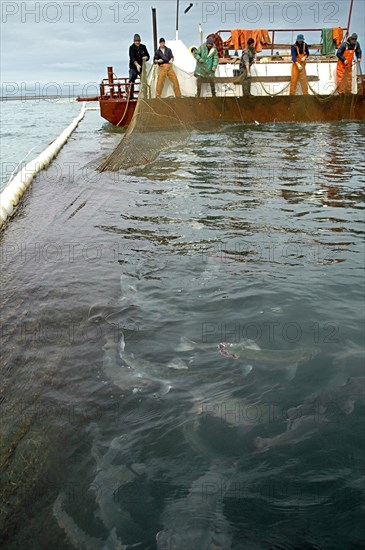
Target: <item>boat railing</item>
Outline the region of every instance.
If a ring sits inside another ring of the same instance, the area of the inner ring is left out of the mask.
[[[100,95],[101,99],[107,99],[111,98],[118,99],[128,99],[130,93],[131,85],[128,78],[120,78],[115,75],[111,66],[107,68],[108,73],[108,77],[102,80],[100,84]],[[138,95],[139,89],[139,82],[134,82],[134,97]]]
[[[298,33],[317,32],[321,33],[323,29],[315,28],[317,29],[309,28],[301,28],[299,29],[268,29],[267,32],[270,37],[270,43],[266,43],[261,44],[262,50],[271,50],[271,56],[274,57],[274,50],[290,50],[291,47],[295,40],[294,38],[291,43],[285,42],[275,42],[278,33]],[[313,43],[307,40],[308,48],[319,52],[315,55],[322,56],[322,52],[323,44],[322,42],[317,43]],[[232,31],[225,29],[221,29],[216,32],[223,40],[222,33],[229,35],[231,35]],[[348,27],[342,27],[342,33],[343,31],[342,39],[348,35],[349,29]],[[227,51],[237,49],[233,47],[223,47],[226,53],[228,58],[229,56]]]

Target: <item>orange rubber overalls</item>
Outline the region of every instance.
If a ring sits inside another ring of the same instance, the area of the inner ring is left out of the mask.
[[[296,46],[297,54],[297,60],[303,67],[301,71],[298,68],[296,63],[292,62],[292,68],[290,90],[290,95],[295,95],[298,79],[300,83],[303,95],[308,95],[308,85],[306,72],[305,65],[305,42],[303,42],[303,53],[300,55],[298,46]]]
[[[348,49],[348,44],[346,44],[346,48],[342,55],[348,62],[347,66],[341,59],[338,59],[337,66],[337,81],[338,91],[340,94],[352,92],[352,63],[356,48],[356,43],[353,50]]]

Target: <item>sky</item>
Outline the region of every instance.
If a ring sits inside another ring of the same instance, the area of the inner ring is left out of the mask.
[[[152,16],[151,8],[156,7],[158,35],[170,39],[175,39],[176,0],[134,0],[130,1],[110,0],[55,0],[21,1],[1,0],[1,95],[29,95],[33,93],[47,95],[58,93],[58,89],[88,93],[90,95],[98,93],[98,84],[106,75],[106,67],[112,65],[117,76],[128,76],[128,50],[136,31],[140,34],[150,53],[153,53]],[[179,37],[188,45],[199,45],[198,24],[202,24],[204,36],[219,29],[296,29],[280,36],[280,40],[291,42],[302,29],[347,26],[350,0],[302,0],[218,1],[195,1],[189,12],[184,15],[184,9],[190,5],[190,0],[180,0],[179,19]],[[354,0],[354,4],[350,32],[358,32],[361,47],[365,50],[365,0]],[[309,41],[319,42],[320,33],[312,34],[304,32]]]

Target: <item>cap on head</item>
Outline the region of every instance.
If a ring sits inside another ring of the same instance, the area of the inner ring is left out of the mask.
[[[356,40],[358,39],[358,35],[355,33],[353,33],[350,37],[351,39]]]
[[[212,37],[208,37],[206,41],[207,45],[208,44],[214,45],[214,41]]]
[[[139,34],[135,34],[134,37],[134,41],[141,41],[141,38]]]
[[[159,43],[165,43],[165,40],[162,36],[159,40]]]
[[[304,35],[302,34],[298,34],[296,40],[299,41],[304,41]]]

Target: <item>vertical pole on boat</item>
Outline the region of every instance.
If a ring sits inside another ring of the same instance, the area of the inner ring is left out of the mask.
[[[153,30],[153,34],[154,50],[156,53],[157,47],[157,27],[156,12],[156,8],[152,8],[152,14]]]
[[[352,14],[353,4],[353,0],[350,0],[350,5],[348,21],[347,26],[347,31],[345,37],[346,39],[349,35],[350,31],[350,27]]]
[[[274,46],[275,34],[275,30],[273,30],[272,33],[272,43],[271,56],[273,56]]]
[[[200,41],[200,45],[202,45],[203,41],[203,30],[200,22],[199,25],[199,31]]]
[[[113,67],[109,66],[108,68],[107,66],[108,82],[110,92],[110,96],[113,97],[114,95],[114,78]]]
[[[179,0],[177,0],[176,13],[176,40],[178,40],[178,34],[179,18]]]

